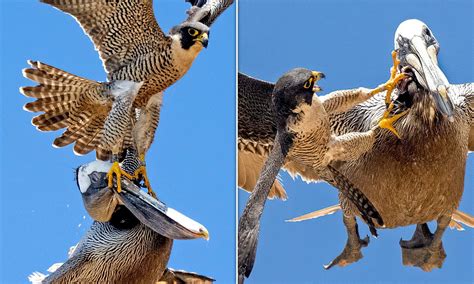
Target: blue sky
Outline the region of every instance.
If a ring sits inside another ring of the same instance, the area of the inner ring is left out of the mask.
[[[94,155],[79,157],[74,155],[71,147],[56,149],[51,146],[53,140],[61,132],[41,133],[29,124],[33,114],[22,110],[22,105],[31,100],[18,93],[18,87],[33,84],[20,74],[28,59],[39,60],[83,77],[103,81],[105,76],[100,60],[90,41],[72,17],[37,1],[25,1],[3,0],[0,7],[1,61],[1,188],[0,192],[1,210],[1,278],[1,283],[24,283],[32,271],[45,271],[52,263],[65,261],[69,247],[77,243],[92,221],[83,208],[81,199],[73,178],[74,168],[95,159]],[[166,91],[157,136],[147,158],[148,172],[154,190],[164,202],[206,226],[210,233],[210,240],[175,241],[169,267],[198,272],[215,278],[224,283],[233,282],[235,258],[234,224],[235,216],[235,49],[234,12],[232,7],[213,25],[208,49],[203,50],[183,79]],[[182,21],[189,4],[174,0],[155,0],[155,13],[163,30],[167,32],[173,25]]]
[[[239,70],[262,79],[274,81],[290,68],[301,67],[323,71],[328,76],[319,84],[325,90],[322,95],[334,90],[359,87],[374,87],[387,80],[391,63],[390,53],[393,48],[393,35],[399,23],[406,19],[417,18],[428,24],[441,44],[439,60],[442,69],[451,83],[474,82],[473,66],[474,50],[473,42],[474,24],[472,19],[473,1],[412,1],[408,0],[392,1],[366,0],[362,1],[338,0],[312,1],[268,1],[240,0],[239,5]],[[337,203],[337,191],[324,184],[307,184],[299,180],[293,181],[285,172],[282,178],[290,198],[285,202],[279,201],[267,202],[261,225],[261,233],[255,266],[248,283],[305,283],[316,282],[363,283],[456,282],[472,283],[474,279],[474,231],[468,228],[463,232],[448,230],[443,239],[447,257],[442,269],[426,273],[417,268],[402,266],[399,238],[410,239],[415,226],[390,230],[379,230],[380,238],[372,238],[369,246],[363,250],[364,258],[358,262],[344,268],[336,267],[329,271],[324,271],[322,265],[326,264],[341,252],[346,242],[346,235],[340,212],[320,219],[297,223],[284,223],[285,220]],[[466,170],[465,190],[460,209],[474,214],[474,157],[471,153]],[[241,212],[248,197],[247,193],[239,191],[239,212]],[[368,234],[367,226],[360,226],[362,236]]]

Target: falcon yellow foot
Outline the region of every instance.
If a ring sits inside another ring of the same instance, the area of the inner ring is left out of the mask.
[[[387,91],[386,94],[385,101],[387,109],[388,107],[391,103],[391,95],[392,93],[399,81],[406,77],[406,75],[402,73],[398,74],[397,73],[398,66],[400,62],[397,58],[397,53],[396,51],[392,51],[392,55],[393,65],[390,70],[390,79],[385,83],[378,86],[378,87],[371,91],[370,95],[374,95],[378,93],[383,91]]]
[[[383,116],[381,120],[379,121],[378,125],[380,128],[384,128],[390,131],[394,134],[400,139],[402,138],[394,127],[393,124],[395,122],[403,116],[408,112],[408,110],[398,114],[391,116],[390,115],[390,111],[393,106],[390,109],[385,111]]]
[[[390,71],[390,79],[386,83],[381,85],[373,91],[381,92],[379,91],[386,91],[385,102],[386,108],[382,118],[378,124],[380,128],[384,128],[390,131],[394,134],[400,139],[401,139],[400,135],[394,127],[393,123],[405,115],[408,111],[403,112],[392,116],[390,114],[394,107],[394,104],[391,100],[391,95],[393,91],[396,87],[399,81],[406,77],[404,73],[397,74],[398,67],[400,62],[397,58],[397,52],[392,50],[392,55],[393,65]]]
[[[147,188],[148,192],[149,195],[156,199],[156,195],[152,189],[147,174],[145,165],[142,165],[136,170],[132,178],[134,179],[138,179],[140,176],[142,177],[146,188]]]
[[[145,157],[142,153],[139,158],[141,162],[141,166],[134,172],[133,179],[138,180],[140,177],[143,178],[144,184],[148,191],[148,194],[154,198],[156,199],[156,195],[152,189],[151,185],[148,178],[146,168]]]
[[[108,182],[108,186],[109,188],[113,188],[113,177],[115,173],[117,185],[117,192],[121,193],[121,179],[122,175],[126,177],[131,180],[133,177],[129,174],[123,170],[121,168],[118,162],[114,162],[111,167],[108,173],[107,172]]]

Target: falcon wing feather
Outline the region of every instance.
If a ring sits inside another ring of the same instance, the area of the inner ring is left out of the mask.
[[[53,6],[60,10],[73,16],[78,22],[84,31],[91,39],[103,63],[106,72],[111,73],[119,69],[130,61],[154,50],[164,41],[165,36],[155,19],[152,0],[118,0],[114,1],[104,0],[40,0],[43,2]]]

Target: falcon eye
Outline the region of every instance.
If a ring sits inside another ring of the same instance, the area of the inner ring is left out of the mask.
[[[199,33],[199,31],[193,28],[189,28],[188,31],[189,35],[193,36],[194,37],[198,35]]]
[[[312,77],[308,79],[303,86],[305,89],[310,89],[312,87],[313,81],[313,77]]]

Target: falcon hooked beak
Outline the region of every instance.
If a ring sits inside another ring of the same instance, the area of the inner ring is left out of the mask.
[[[311,71],[311,75],[310,76],[305,83],[304,86],[305,89],[311,88],[312,93],[307,93],[304,97],[304,99],[305,103],[311,106],[312,104],[313,96],[314,96],[316,92],[318,92],[322,91],[322,88],[316,84],[319,80],[325,78],[325,77],[324,73],[317,71]]]
[[[202,33],[195,39],[193,40],[199,42],[203,45],[203,47],[207,48],[208,44],[208,40],[209,38],[208,33],[204,32]]]
[[[398,27],[394,37],[395,49],[397,50],[400,62],[399,68],[404,72],[409,71],[413,72],[418,82],[424,89],[429,91],[435,103],[436,107],[441,113],[441,114],[449,119],[453,119],[453,112],[454,106],[448,94],[449,87],[449,83],[446,77],[439,67],[437,57],[439,46],[438,42],[426,24],[415,19],[403,21]]]
[[[325,74],[321,72],[316,71],[312,71],[313,80],[314,80],[313,92],[318,92],[322,91],[322,88],[320,86],[316,85],[316,82],[320,80],[325,78]]]

